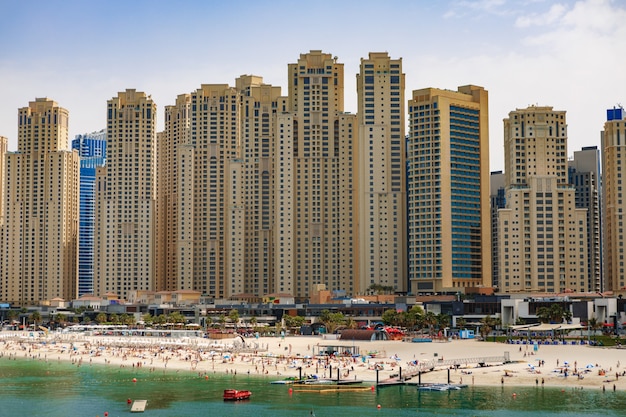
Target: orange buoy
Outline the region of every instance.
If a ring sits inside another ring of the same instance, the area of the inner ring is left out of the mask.
[[[291,388],[288,389],[289,394],[292,394],[293,393],[293,389]]]
[[[371,390],[372,392],[375,391],[375,386],[371,386]]]
[[[377,409],[381,409],[381,405],[379,403],[377,406]]]
[[[208,380],[209,378],[207,374],[205,377],[205,380]]]
[[[132,380],[133,383],[136,383],[137,381],[136,377],[135,379],[134,377]]]
[[[108,417],[108,412],[104,412],[104,417]]]
[[[130,398],[127,399],[127,404],[131,404],[132,402]]]

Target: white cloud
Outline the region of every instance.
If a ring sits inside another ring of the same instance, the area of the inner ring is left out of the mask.
[[[554,4],[549,10],[548,12],[542,14],[538,13],[531,13],[531,14],[518,17],[515,23],[515,27],[524,28],[532,26],[543,26],[550,25],[558,21],[567,12],[567,7],[561,4]]]

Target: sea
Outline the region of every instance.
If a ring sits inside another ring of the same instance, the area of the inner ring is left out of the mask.
[[[473,386],[453,391],[418,391],[415,386],[395,386],[376,388],[364,384],[368,389],[353,392],[325,393],[290,390],[291,386],[270,384],[273,378],[244,374],[230,374],[202,373],[169,369],[152,371],[147,368],[122,368],[111,365],[74,364],[56,360],[8,358],[0,357],[0,416],[101,417],[130,416],[130,404],[135,400],[148,400],[145,417],[207,416],[267,417],[300,416],[304,417],[433,416],[488,417],[492,416],[525,417],[536,416],[583,417],[599,417],[624,416],[626,412],[626,392],[621,391],[542,387],[515,387],[511,386],[481,387]],[[223,402],[224,389],[250,390],[253,394],[249,400],[234,402]]]

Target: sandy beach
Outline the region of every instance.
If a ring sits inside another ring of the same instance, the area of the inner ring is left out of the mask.
[[[101,365],[120,367],[147,368],[155,372],[194,371],[201,377],[210,378],[210,374],[246,374],[275,379],[305,375],[316,375],[320,377],[336,377],[338,371],[342,379],[354,379],[374,384],[377,379],[381,381],[402,371],[405,375],[418,364],[434,364],[434,370],[421,374],[421,382],[446,383],[449,375],[451,383],[486,386],[508,385],[513,386],[539,386],[583,389],[626,390],[626,360],[626,351],[622,349],[582,345],[539,345],[536,351],[533,346],[466,340],[424,343],[415,343],[399,341],[354,341],[328,340],[318,336],[304,336],[219,339],[176,339],[166,338],[87,336],[74,334],[51,334],[44,337],[30,337],[24,332],[0,332],[0,360],[27,359],[43,361],[68,361],[78,366]],[[323,357],[313,355],[326,346],[358,348],[361,357],[344,356]],[[506,356],[511,360],[505,364],[490,360],[480,367],[479,362],[486,358],[491,359]]]

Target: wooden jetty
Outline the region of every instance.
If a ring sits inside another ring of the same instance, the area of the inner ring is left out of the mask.
[[[470,364],[475,364],[482,367],[495,363],[500,364],[505,364],[510,362],[509,352],[504,352],[504,356],[481,357],[441,360],[443,359],[437,359],[421,361],[415,365],[410,366],[404,371],[399,367],[399,373],[388,378],[379,381],[377,372],[376,387],[382,387],[398,385],[403,385],[413,378],[427,372],[432,371],[437,367],[454,368],[458,368],[462,365],[466,367]]]
[[[139,412],[144,412],[147,405],[147,400],[135,400],[132,405],[130,410],[132,413]]]

